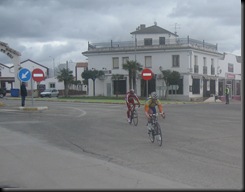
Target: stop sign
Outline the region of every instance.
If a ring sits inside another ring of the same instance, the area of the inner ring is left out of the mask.
[[[44,73],[41,69],[37,68],[33,70],[32,73],[32,77],[34,81],[39,82],[44,80]]]
[[[152,71],[150,69],[146,68],[144,70],[143,68],[142,75],[142,79],[147,80],[148,80],[152,79],[153,75]]]

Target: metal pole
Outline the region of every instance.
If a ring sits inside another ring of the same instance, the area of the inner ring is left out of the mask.
[[[148,80],[146,80],[146,98],[148,98]]]
[[[31,80],[31,91],[32,95],[31,93],[32,99],[32,107],[33,105],[33,86],[32,77]]]
[[[53,57],[53,66],[54,78],[55,76],[55,59]]]

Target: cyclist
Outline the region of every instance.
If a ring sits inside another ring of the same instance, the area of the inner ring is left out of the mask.
[[[133,104],[135,108],[135,100],[140,108],[140,102],[138,96],[135,94],[134,89],[130,89],[130,91],[126,93],[126,94],[125,98],[128,110],[127,111],[127,116],[129,124],[131,122],[130,113],[131,109],[130,104]]]
[[[146,100],[144,110],[145,110],[145,114],[148,120],[147,126],[149,131],[151,131],[150,120],[150,115],[152,114],[156,114],[156,105],[158,108],[159,112],[163,118],[165,117],[165,113],[163,111],[163,107],[159,99],[158,100],[158,96],[156,92],[152,92],[149,98]]]

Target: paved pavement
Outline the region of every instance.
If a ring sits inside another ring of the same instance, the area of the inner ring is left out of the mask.
[[[188,189],[193,187],[190,186],[152,175],[127,168],[102,160],[60,149],[49,145],[43,141],[28,136],[20,133],[10,131],[4,128],[0,127],[0,188],[35,189]]]
[[[0,126],[0,188],[35,189],[190,189],[194,187],[160,177],[134,170],[102,160],[81,154],[77,154],[73,152],[65,150],[52,146],[41,140],[31,137],[27,135],[11,131]]]

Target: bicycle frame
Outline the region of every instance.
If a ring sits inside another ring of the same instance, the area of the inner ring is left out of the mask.
[[[158,136],[156,139],[159,146],[163,145],[162,144],[162,133],[160,125],[158,122],[158,116],[159,114],[157,113],[155,114],[150,115],[150,122],[153,128],[152,132],[148,133],[149,135],[150,141],[153,143],[155,141],[155,137]]]
[[[130,124],[131,124],[133,120],[135,126],[137,126],[138,122],[138,117],[137,110],[138,106],[136,109],[135,104],[132,104],[131,102],[130,107],[130,120],[131,118]]]

